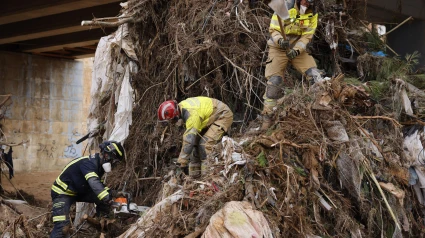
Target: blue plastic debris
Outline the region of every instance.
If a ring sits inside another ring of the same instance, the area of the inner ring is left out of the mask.
[[[386,57],[387,56],[383,51],[380,51],[376,52],[371,52],[369,53],[373,56],[380,57]]]

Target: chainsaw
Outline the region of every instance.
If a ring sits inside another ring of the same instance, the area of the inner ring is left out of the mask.
[[[143,206],[139,206],[131,201],[131,193],[125,191],[126,182],[123,187],[122,191],[118,192],[117,194],[117,198],[113,201],[112,205],[114,216],[118,218],[126,218],[136,216],[140,216],[144,214],[149,208],[150,207]]]

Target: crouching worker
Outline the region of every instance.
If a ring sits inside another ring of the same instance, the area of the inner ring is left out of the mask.
[[[50,236],[56,238],[65,236],[63,229],[70,225],[69,211],[72,204],[76,202],[82,202],[95,203],[97,216],[109,214],[110,206],[112,202],[112,198],[111,191],[102,183],[101,178],[105,172],[110,172],[113,167],[118,163],[124,160],[124,150],[121,144],[115,141],[106,141],[99,145],[100,152],[93,155],[77,158],[68,163],[52,185],[51,195],[53,204],[52,212],[54,227]]]
[[[180,154],[177,161],[180,167],[186,169],[190,161],[189,171],[189,175],[194,176],[199,175],[199,167],[201,167],[201,172],[205,174],[207,155],[211,154],[214,145],[218,143],[226,132],[228,132],[233,121],[233,113],[226,104],[216,99],[200,96],[187,99],[178,103],[173,100],[166,101],[161,104],[158,110],[158,117],[159,121],[169,121],[176,122],[181,118],[185,124],[186,130],[183,136],[182,147]]]

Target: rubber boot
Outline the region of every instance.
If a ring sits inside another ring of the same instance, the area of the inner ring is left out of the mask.
[[[272,118],[268,115],[263,115],[261,128],[260,129],[261,132],[267,131],[272,125]]]

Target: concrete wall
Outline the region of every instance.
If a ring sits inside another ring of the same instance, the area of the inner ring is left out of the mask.
[[[394,49],[400,56],[404,58],[406,54],[410,54],[417,50],[421,54],[420,63],[417,68],[425,69],[425,21],[419,20],[413,20],[411,23],[407,23],[388,35],[388,43],[390,47]]]
[[[85,144],[76,145],[75,142],[86,133],[86,123],[88,111],[91,79],[91,60],[80,61],[68,60],[23,54],[0,52],[0,94],[12,94],[12,105],[8,108],[5,121],[1,122],[3,131],[6,136],[7,141],[16,143],[26,140],[30,141],[26,147],[20,146],[14,148],[13,158],[16,171],[36,171],[59,170],[72,159],[82,155]]]

